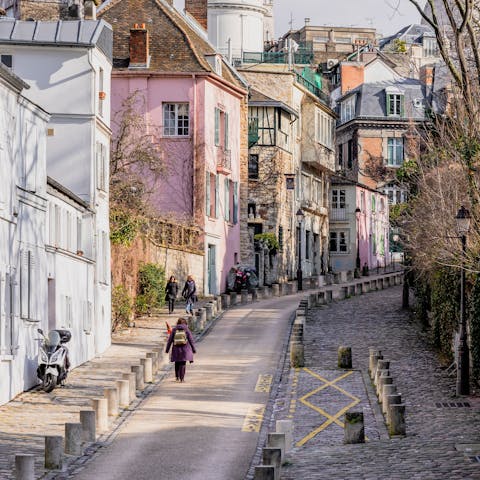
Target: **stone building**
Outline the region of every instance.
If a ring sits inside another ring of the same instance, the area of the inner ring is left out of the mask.
[[[21,20],[38,20],[42,21],[63,20],[95,19],[95,13],[96,7],[100,2],[100,0],[0,0],[0,8],[4,9],[7,16]]]

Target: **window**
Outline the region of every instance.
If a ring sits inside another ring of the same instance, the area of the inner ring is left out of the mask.
[[[332,208],[342,208],[342,209],[346,208],[346,190],[332,189]]]
[[[403,94],[397,93],[387,93],[387,116],[403,116],[404,97]]]
[[[333,118],[326,113],[319,109],[316,109],[316,122],[315,129],[316,133],[315,138],[317,142],[323,145],[328,148],[333,149],[334,131],[334,127],[335,129]]]
[[[438,56],[438,47],[437,43],[436,38],[428,37],[423,37],[423,53],[424,57],[431,57]]]
[[[344,100],[341,104],[341,110],[340,114],[341,118],[341,123],[347,122],[348,121],[355,117],[356,103],[356,97],[357,96],[353,95]]]
[[[398,167],[402,165],[404,160],[404,142],[403,138],[388,138],[387,147],[387,162],[388,166]]]
[[[408,193],[406,189],[402,189],[399,185],[393,183],[389,183],[384,188],[384,192],[388,197],[388,201],[390,205],[403,203],[407,201],[408,197]]]
[[[348,253],[348,231],[330,231],[330,252],[335,253]]]
[[[329,39],[328,36],[316,36],[314,37],[313,38],[313,42],[318,43],[327,43]]]
[[[233,217],[233,223],[236,224],[238,223],[238,182],[231,182],[233,186],[233,214],[232,219]]]
[[[103,144],[101,142],[97,142],[96,146],[97,148],[96,154],[97,170],[97,187],[98,189],[106,192],[108,189],[108,175],[107,152],[107,147]]]
[[[189,105],[186,103],[165,103],[163,106],[163,118],[164,122],[163,131],[164,136],[189,136]]]
[[[256,216],[256,204],[254,203],[249,203],[248,206],[248,217],[251,218],[255,218]]]
[[[214,120],[215,124],[214,137],[215,145],[223,147],[226,150],[228,150],[229,144],[229,115],[225,112],[218,108],[215,108],[215,116]]]
[[[0,62],[4,65],[9,68],[12,68],[13,63],[13,59],[12,55],[0,55]]]
[[[310,259],[310,231],[307,230],[305,234],[306,235],[305,240],[305,259]]]
[[[219,200],[220,202],[219,187],[219,176],[209,172],[206,172],[206,215],[212,218],[218,218],[220,209]]]
[[[343,155],[344,144],[339,144],[338,147],[338,168],[341,170],[343,170],[344,166],[344,162]]]
[[[248,171],[248,178],[251,179],[258,179],[259,177],[259,155],[257,154],[249,154]]]
[[[310,200],[311,198],[311,177],[308,175],[302,174],[303,200]]]
[[[353,141],[351,138],[347,143],[347,165],[348,169],[352,169],[353,167]]]
[[[13,306],[14,302],[13,293],[13,286],[14,284],[13,279],[10,274],[4,271],[0,270],[0,330],[3,334],[0,337],[0,355],[9,355],[13,353],[11,348],[15,345],[13,341],[14,323]]]
[[[98,249],[97,262],[99,273],[98,277],[100,283],[108,284],[109,276],[109,238],[106,232],[102,231],[98,238]]]

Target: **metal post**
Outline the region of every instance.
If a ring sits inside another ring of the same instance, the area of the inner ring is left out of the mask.
[[[298,232],[299,232],[298,243],[298,260],[297,277],[298,291],[302,291],[303,289],[303,276],[301,258],[301,248],[302,244],[301,239],[301,223],[300,221]]]
[[[462,251],[462,263],[460,284],[461,292],[460,315],[461,319],[460,332],[460,338],[458,354],[457,371],[457,383],[456,387],[457,395],[470,395],[469,368],[469,352],[467,339],[466,310],[466,302],[465,285],[466,279],[465,270],[466,240],[466,235],[461,235]]]

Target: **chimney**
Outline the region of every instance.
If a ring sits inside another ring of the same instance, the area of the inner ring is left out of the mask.
[[[206,31],[208,26],[208,17],[207,0],[185,0],[185,11],[195,18],[195,19]]]
[[[96,2],[93,0],[85,0],[84,5],[84,19],[87,20],[96,20]]]
[[[304,19],[305,23],[305,25],[306,27],[310,25],[311,19],[307,17],[307,18]]]
[[[422,66],[420,69],[420,80],[424,85],[428,87],[432,87],[433,86],[434,74],[434,70],[433,66]]]
[[[149,53],[149,35],[144,23],[142,24],[134,24],[133,28],[130,31],[130,44],[129,42],[130,59],[129,68],[135,69],[136,68],[148,68],[150,56]]]
[[[342,95],[364,83],[364,64],[356,62],[342,62],[340,66],[341,84],[341,91]]]

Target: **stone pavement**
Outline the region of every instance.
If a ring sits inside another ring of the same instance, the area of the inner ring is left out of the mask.
[[[455,379],[447,375],[417,324],[410,320],[408,313],[400,309],[402,290],[400,286],[355,297],[310,311],[305,332],[306,369],[291,369],[287,363],[274,406],[274,415],[269,428],[273,431],[273,420],[290,418],[294,420],[294,439],[296,444],[287,464],[282,470],[282,479],[363,479],[367,480],[406,479],[480,479],[480,464],[475,457],[480,454],[480,396],[455,399]],[[369,347],[377,347],[391,363],[391,373],[406,406],[407,437],[389,439],[367,371]],[[349,409],[364,411],[367,443],[358,445],[343,445],[343,413]],[[348,371],[337,369],[337,348],[341,345],[352,346],[353,370]],[[446,405],[456,401],[468,402],[469,407],[451,407]]]

